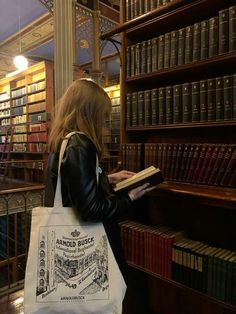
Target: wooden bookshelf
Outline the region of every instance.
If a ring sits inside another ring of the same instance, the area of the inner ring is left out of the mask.
[[[143,147],[142,155],[138,155],[135,150],[137,164],[140,157],[142,167],[145,163],[145,144],[165,145],[207,145],[226,146],[235,148],[236,115],[231,119],[211,120],[192,122],[168,123],[148,125],[128,125],[126,100],[127,94],[131,95],[136,92],[150,90],[181,84],[235,75],[236,51],[230,51],[190,62],[161,68],[150,71],[135,73],[127,75],[127,64],[131,67],[128,63],[127,52],[128,48],[149,40],[163,36],[167,33],[179,30],[211,18],[218,16],[219,12],[235,5],[235,1],[223,0],[172,1],[167,4],[128,21],[126,19],[126,1],[122,0],[121,5],[121,22],[119,27],[103,34],[100,38],[105,39],[121,32],[122,45],[121,100],[121,143],[123,162],[123,168],[132,164],[125,162],[129,157],[124,150],[131,145]],[[169,180],[168,178],[145,198],[136,203],[136,207],[131,216],[132,219],[153,227],[158,226],[167,226],[176,230],[183,230],[189,239],[202,242],[207,245],[225,249],[236,253],[236,236],[232,222],[235,218],[236,198],[236,187],[227,187],[222,185],[198,184],[184,182],[183,176],[181,180]],[[181,314],[186,313],[207,314],[236,313],[235,303],[231,304],[213,298],[207,294],[197,291],[177,282],[163,278],[130,262],[131,287],[133,294],[139,296],[136,301],[142,309],[141,313]],[[133,299],[129,299],[129,294],[125,303],[125,313],[131,313]],[[139,300],[147,305],[144,311]],[[158,166],[159,159],[156,159],[154,166]],[[135,312],[139,313],[138,304]],[[137,286],[139,279],[142,284]]]
[[[6,175],[12,178],[22,179],[26,181],[39,182],[43,182],[44,171],[45,167],[37,167],[37,160],[41,160],[46,167],[47,151],[47,142],[48,132],[53,111],[54,96],[53,91],[53,64],[47,61],[43,61],[32,66],[26,70],[21,72],[14,76],[0,80],[0,146],[1,162],[8,161],[8,169]],[[28,167],[16,166],[12,167],[11,164],[16,160],[29,164],[32,160],[32,166]],[[7,144],[5,140],[7,129],[8,133]]]

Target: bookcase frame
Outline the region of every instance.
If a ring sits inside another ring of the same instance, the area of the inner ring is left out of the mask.
[[[44,173],[48,154],[47,145],[47,139],[54,107],[53,68],[53,63],[49,61],[42,61],[11,77],[0,80],[0,94],[9,93],[9,97],[7,101],[9,101],[11,113],[9,117],[10,123],[7,127],[1,126],[1,136],[4,136],[6,128],[10,127],[10,142],[5,152],[1,151],[0,153],[2,165],[7,160],[7,177],[21,180],[29,182],[42,182],[44,179]],[[12,111],[20,108],[25,107],[25,121],[14,123],[13,119],[22,116],[22,113],[12,113]],[[42,121],[30,121],[30,114],[46,114]],[[14,143],[23,143],[26,145],[26,149],[13,149]],[[26,103],[14,105],[13,101],[19,99],[24,96],[26,97]],[[21,133],[26,137],[21,139],[23,140],[14,142],[14,135],[20,135]],[[39,142],[42,143],[42,147],[29,149],[29,144],[32,143],[37,146]],[[25,93],[19,93],[19,95],[12,95],[12,92],[22,89],[25,88]],[[31,129],[32,124],[33,126],[40,125],[38,130]],[[25,129],[22,131],[16,130],[17,125]],[[33,84],[37,85],[35,90],[30,88],[34,85]],[[43,88],[38,88],[41,83],[43,83]],[[41,104],[42,105],[38,109],[34,107]],[[16,163],[12,165],[11,160]],[[41,133],[43,137],[39,138]],[[1,142],[1,147],[4,145]],[[32,140],[32,134],[34,138]]]
[[[236,52],[227,53],[196,62],[176,66],[153,72],[126,78],[126,47],[176,29],[188,26],[218,14],[220,10],[227,8],[231,5],[235,5],[235,1],[219,0],[203,0],[189,1],[175,0],[161,7],[129,21],[125,22],[125,0],[121,0],[121,22],[119,27],[103,34],[102,39],[108,38],[121,32],[122,45],[121,56],[122,63],[121,80],[121,143],[209,143],[235,144],[236,120],[199,123],[186,123],[148,126],[126,127],[125,107],[126,99],[126,94],[135,91],[176,84],[186,82],[231,74],[235,73]],[[210,245],[236,251],[236,236],[232,222],[236,217],[236,190],[229,188],[167,181],[158,186],[156,190],[150,193],[146,199],[140,201],[132,218],[154,226],[158,224],[167,225],[180,230],[184,230],[189,238],[201,241]],[[236,307],[189,288],[172,280],[166,279],[136,265],[130,263],[130,273],[133,278],[133,297],[137,302],[140,298],[147,306],[150,313],[175,314],[189,313],[193,314],[224,313],[230,314],[236,312]],[[130,305],[133,301],[128,295],[125,313],[132,313]]]

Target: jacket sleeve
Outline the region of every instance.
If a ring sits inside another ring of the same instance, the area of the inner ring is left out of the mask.
[[[105,193],[97,181],[96,176],[96,151],[94,145],[87,140],[81,145],[69,145],[67,148],[61,164],[61,173],[62,183],[63,199],[66,198],[73,208],[77,209],[82,219],[88,221],[102,221],[120,216],[126,213],[131,206],[132,203],[128,195],[119,196],[114,193]]]

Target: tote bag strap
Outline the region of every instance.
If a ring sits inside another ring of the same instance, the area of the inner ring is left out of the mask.
[[[71,136],[78,133],[80,134],[84,134],[83,132],[75,131],[73,131],[66,135],[65,139],[62,142],[59,155],[58,172],[58,177],[57,182],[55,195],[54,202],[54,207],[58,208],[63,207],[62,199],[61,186],[61,178],[60,169],[62,160],[69,140]],[[96,173],[97,183],[98,181],[99,176],[98,171],[98,157],[96,154]]]

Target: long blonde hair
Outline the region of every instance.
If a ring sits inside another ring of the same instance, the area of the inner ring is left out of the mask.
[[[69,133],[73,131],[80,131],[85,133],[95,145],[99,156],[102,156],[104,152],[103,135],[104,120],[109,118],[111,113],[111,102],[109,97],[105,91],[98,85],[94,82],[83,79],[75,81],[70,85],[58,104],[59,106],[55,118],[53,122],[49,139],[49,148],[51,152],[57,152],[64,137]]]

